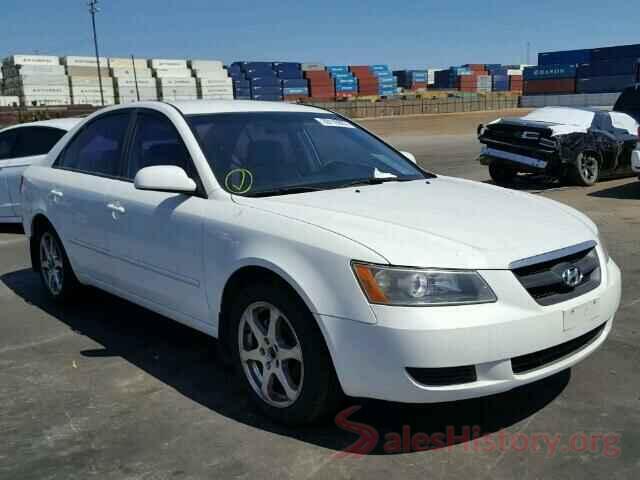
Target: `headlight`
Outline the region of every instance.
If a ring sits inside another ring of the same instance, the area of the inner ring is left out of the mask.
[[[608,264],[610,257],[610,255],[606,244],[602,236],[602,234],[599,234],[598,242],[602,250],[604,256],[603,261],[604,265]]]
[[[359,282],[370,303],[386,305],[407,306],[433,306],[490,303],[497,301],[497,297],[481,276],[476,271],[424,269],[414,269],[382,266],[353,262],[352,266]]]

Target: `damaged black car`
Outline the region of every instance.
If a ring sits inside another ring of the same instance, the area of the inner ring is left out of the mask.
[[[479,158],[480,162],[489,167],[490,176],[497,185],[511,185],[519,173],[538,173],[573,184],[589,186],[606,177],[633,175],[631,164],[632,153],[638,142],[640,132],[638,121],[628,114],[618,111],[611,112],[588,109],[557,107],[546,107],[534,111],[521,118],[503,118],[478,128],[478,139],[484,146]]]

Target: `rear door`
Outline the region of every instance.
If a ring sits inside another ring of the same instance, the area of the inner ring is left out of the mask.
[[[190,155],[180,135],[169,119],[161,113],[149,110],[140,109],[137,113],[122,176],[127,180],[114,185],[108,196],[108,201],[118,207],[109,235],[109,241],[113,254],[117,259],[115,270],[115,286],[124,292],[173,312],[176,319],[185,319],[189,322],[206,320],[208,308],[203,285],[203,215],[209,202],[200,188],[198,194],[184,194],[167,192],[136,190],[133,181],[139,170],[145,167],[165,165],[179,166],[200,186],[200,181]]]
[[[11,160],[8,161],[3,171],[3,175],[5,176],[14,213],[17,217],[21,215],[20,206],[21,201],[20,190],[19,192],[22,174],[27,167],[39,161],[43,160],[56,143],[66,134],[66,131],[55,128],[47,127],[35,127],[16,128],[17,137]]]
[[[14,148],[17,136],[17,131],[14,129],[0,133],[0,221],[1,223],[3,218],[15,217],[15,215],[7,180],[6,170]]]
[[[52,170],[49,197],[49,204],[54,222],[78,273],[97,283],[112,284],[113,258],[108,236],[115,221],[115,213],[109,201],[110,194],[122,180],[119,175],[121,171],[122,159],[130,122],[132,110],[119,110],[98,117],[83,127],[68,144],[56,161]]]

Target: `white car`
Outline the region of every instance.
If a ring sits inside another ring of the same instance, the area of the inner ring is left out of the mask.
[[[81,120],[76,118],[61,119],[21,124],[0,130],[0,223],[21,223],[20,210],[20,196],[19,189],[22,173],[27,166],[42,161],[54,145],[72,128]]]
[[[640,145],[632,154],[632,160],[631,162],[633,171],[640,176]]]
[[[98,287],[220,339],[238,370],[251,398],[270,416],[288,423],[311,422],[334,410],[341,395],[414,403],[453,401],[498,393],[547,377],[581,361],[605,342],[620,302],[621,272],[610,257],[593,222],[576,210],[544,198],[480,183],[426,173],[404,154],[348,120],[322,109],[271,102],[200,101],[168,103],[154,102],[108,108],[93,114],[50,152],[47,166],[30,167],[23,176],[24,227],[30,241],[33,264],[52,298],[69,302],[81,283]]]

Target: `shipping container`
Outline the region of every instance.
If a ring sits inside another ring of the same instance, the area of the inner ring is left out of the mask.
[[[94,57],[88,56],[66,56],[61,59],[62,64],[68,67],[90,67],[97,68],[98,64],[98,60]],[[105,69],[109,67],[108,61],[106,57],[99,57],[99,64],[100,68],[105,68]]]
[[[640,44],[630,45],[608,47],[593,49],[592,58],[593,63],[603,61],[628,58],[640,58]]]
[[[38,55],[13,55],[5,59],[4,63],[8,65],[21,66],[56,66],[60,65],[60,58],[56,56]]]
[[[619,75],[617,76],[610,76],[586,78],[580,78],[577,82],[576,93],[604,93],[621,92],[627,87],[633,85],[635,82],[635,75]]]
[[[179,59],[150,59],[148,62],[148,66],[153,69],[176,69],[183,70],[188,69],[186,58],[185,60]]]
[[[585,78],[611,76],[632,75],[636,73],[640,64],[640,58],[619,58],[617,59],[603,60],[587,65],[579,66],[577,70],[577,78]]]
[[[219,70],[192,70],[193,76],[198,78],[219,79],[225,79],[229,77],[227,70],[223,69]]]
[[[147,68],[138,69],[137,67],[134,72],[134,68],[110,68],[110,76],[120,78],[141,78],[148,79],[152,78],[152,70]]]
[[[523,88],[525,95],[551,93],[559,94],[562,93],[576,93],[576,78],[566,78],[564,79],[553,79],[531,80],[525,80],[523,84]]]
[[[278,86],[262,86],[256,85],[258,86],[252,86],[251,89],[252,94],[256,94],[277,95],[281,95],[282,91],[282,88]]]
[[[282,80],[276,77],[254,77],[250,79],[251,86],[264,86],[281,87]]]
[[[302,63],[301,66],[301,70],[304,71],[324,71],[325,69],[325,65],[317,63]]]
[[[588,64],[592,62],[592,50],[586,49],[581,49],[579,50],[575,50],[551,52],[546,52],[538,54],[538,65],[542,67],[545,66],[568,65],[576,66],[583,64]]]
[[[95,66],[70,66],[66,67],[66,71],[67,75],[72,76],[98,76],[99,74],[103,77],[110,77],[110,72],[109,68],[100,68],[98,73],[98,68]]]
[[[219,71],[223,70],[223,62],[218,60],[188,60],[187,64],[189,68],[193,70],[202,71]]]
[[[6,65],[1,68],[5,78],[21,75],[65,75],[66,71],[65,67],[61,65],[24,65],[12,66]]]
[[[162,78],[166,77],[171,78],[192,78],[192,71],[186,68],[184,69],[169,67],[160,67],[153,69],[153,75],[158,78]]]
[[[524,81],[532,80],[553,79],[576,79],[577,69],[576,65],[565,64],[559,65],[551,65],[532,67],[528,67],[523,70]]]
[[[124,58],[108,58],[108,66],[113,69],[132,69],[134,68],[142,70],[148,69],[148,63],[146,59],[136,58],[132,59],[122,57]]]

